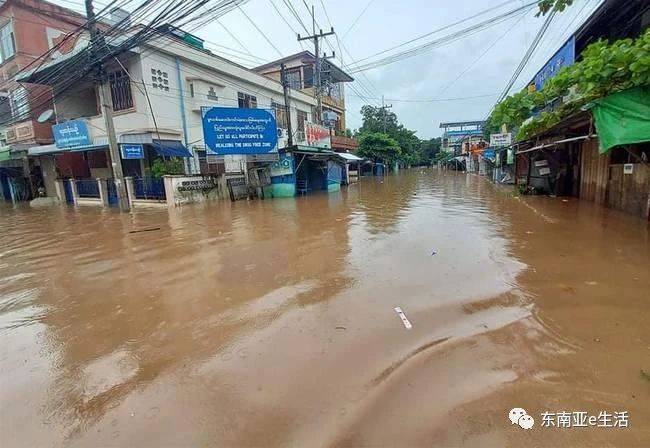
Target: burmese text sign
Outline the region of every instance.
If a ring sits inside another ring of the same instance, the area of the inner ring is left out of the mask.
[[[202,109],[202,123],[206,148],[209,152],[220,155],[233,154],[257,154],[277,151],[277,126],[273,110],[241,108],[214,107]]]

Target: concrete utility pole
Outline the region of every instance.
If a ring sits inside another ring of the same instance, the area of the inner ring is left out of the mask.
[[[317,115],[316,120],[318,124],[322,124],[322,102],[321,63],[319,39],[335,34],[333,26],[329,32],[323,33],[322,28],[317,35],[316,30],[316,22],[313,4],[311,13],[312,17],[312,24],[313,34],[310,36],[301,37],[298,33],[298,41],[313,40],[315,52],[315,67],[314,80],[317,103]],[[327,56],[324,52],[323,59],[329,59],[335,57],[333,52],[331,56]]]
[[[281,65],[281,81],[283,88],[285,108],[285,113],[287,122],[288,142],[289,147],[293,146],[293,134],[292,129],[290,100],[289,93],[289,87],[288,82],[286,78],[286,68],[284,62]]]
[[[382,95],[382,104],[381,109],[382,109],[383,129],[383,133],[386,133],[386,110],[392,108],[392,104],[390,105],[385,105],[384,100],[384,95]]]
[[[100,106],[104,120],[108,140],[109,152],[109,163],[115,184],[118,198],[119,207],[122,212],[127,212],[131,209],[129,203],[126,193],[120,154],[115,131],[113,117],[113,108],[109,83],[106,82],[106,78],[102,62],[97,62],[95,69],[95,82],[98,86]],[[96,26],[96,22],[93,7],[92,0],[85,0],[85,5],[88,23],[88,27],[91,37],[90,47],[91,61],[93,61],[95,57],[105,45],[103,36]]]

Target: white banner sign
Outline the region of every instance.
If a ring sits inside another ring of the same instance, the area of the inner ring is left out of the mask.
[[[499,147],[510,146],[512,143],[512,133],[502,133],[500,134],[490,134],[490,147]]]

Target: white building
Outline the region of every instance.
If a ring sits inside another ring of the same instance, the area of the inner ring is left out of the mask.
[[[284,106],[283,88],[280,83],[203,49],[200,39],[175,29],[171,29],[106,63],[114,111],[115,130],[120,144],[144,144],[147,155],[155,155],[159,141],[188,150],[193,157],[186,159],[186,172],[197,173],[206,169],[201,114],[201,108],[215,106],[275,109],[280,135],[279,148],[286,146],[286,116]],[[89,46],[87,37],[82,36],[77,41],[73,50],[45,64],[37,70],[20,74],[18,78],[24,82],[53,85],[55,93],[55,118],[58,123],[80,118],[86,122],[91,139],[91,144],[73,151],[57,148],[56,144],[31,148],[30,155],[43,159],[50,158],[56,163],[44,164],[70,177],[109,177],[110,170],[106,162],[107,142],[104,120],[101,114],[95,85],[91,75],[62,92],[60,84],[50,82],[54,75],[77,60],[80,67],[85,64]],[[298,91],[291,91],[291,117],[293,130],[304,129],[304,123],[311,120],[316,103],[314,97]],[[145,175],[152,157],[146,157],[144,161],[122,160],[125,175]],[[110,40],[109,45],[117,45],[127,37]],[[80,157],[88,163],[86,171],[80,161]],[[48,196],[54,194],[48,186]]]

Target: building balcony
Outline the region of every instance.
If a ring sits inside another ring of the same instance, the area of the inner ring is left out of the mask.
[[[323,104],[338,110],[338,112],[344,113],[345,109],[345,103],[344,99],[338,99],[330,96],[326,94],[322,94],[322,100]],[[301,88],[301,92],[311,96],[315,97],[315,87]]]
[[[336,151],[343,151],[347,152],[356,150],[358,147],[358,142],[353,138],[341,136],[332,135],[331,140],[332,148]]]

